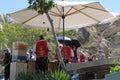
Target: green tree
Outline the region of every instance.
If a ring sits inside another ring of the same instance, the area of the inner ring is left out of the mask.
[[[0,46],[1,50],[2,48],[5,44],[7,41],[7,39],[5,37],[4,32],[0,32]]]
[[[42,31],[29,28],[24,28],[21,26],[17,24],[11,24],[7,23],[3,25],[3,32],[0,32],[0,46],[3,46],[3,48],[5,43],[7,46],[5,46],[11,48],[13,42],[18,41],[23,41],[27,43],[28,44],[30,44],[27,46],[31,46],[39,39],[37,38],[40,33],[41,31],[42,33]]]

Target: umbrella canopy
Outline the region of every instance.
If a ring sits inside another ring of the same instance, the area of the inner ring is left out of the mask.
[[[62,19],[65,18],[64,24],[65,28],[65,30],[69,30],[79,28],[92,24],[102,21],[105,19],[112,17],[112,15],[98,2],[74,2],[62,1],[58,1],[57,3],[56,1],[56,6],[49,11],[49,14],[50,16],[53,20],[53,24],[56,31],[62,31],[63,29],[63,24]],[[12,19],[18,23],[23,24],[26,28],[26,26],[29,27],[40,29],[49,29],[47,28],[51,29],[51,27],[48,19],[45,14],[41,15],[37,13],[39,12],[29,9],[25,8],[27,9],[25,9],[12,13],[8,14]],[[64,8],[64,12],[63,14],[63,9],[61,8]]]

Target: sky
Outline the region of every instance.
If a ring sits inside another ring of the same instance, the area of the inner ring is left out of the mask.
[[[0,13],[5,14],[14,12],[22,9],[28,7],[29,3],[28,5],[28,0],[0,0]],[[101,5],[102,5],[108,10],[112,12],[119,13],[120,15],[120,0],[91,0],[93,1],[97,1],[101,3]],[[64,0],[67,1],[92,1],[90,0]],[[54,0],[57,1],[61,1],[59,0]]]

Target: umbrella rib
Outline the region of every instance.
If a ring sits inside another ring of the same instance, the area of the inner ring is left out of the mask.
[[[84,8],[80,9],[79,10],[74,7],[71,8],[66,14],[66,16],[73,15],[73,14],[76,14],[79,13],[79,12],[82,13],[84,15],[88,16],[90,18],[98,22],[101,22],[95,18],[94,18],[86,14],[84,12],[82,12],[82,10],[88,8],[99,10],[104,12],[109,12],[107,10],[99,9],[98,8],[90,7],[90,6],[82,5]],[[75,9],[76,11],[71,13],[69,13],[71,9]],[[68,13],[69,13],[69,14]]]
[[[62,14],[59,8],[57,6],[55,7],[60,14],[57,13],[52,11],[48,11],[50,12],[50,15],[61,17],[62,17]]]
[[[66,17],[67,15],[73,8],[72,6],[65,14]]]
[[[99,10],[104,12],[108,12],[109,11],[97,8],[84,5],[81,5],[85,7],[94,9]]]
[[[57,5],[56,7],[57,9],[60,14],[62,15],[62,13],[58,7]]]
[[[80,10],[79,10],[75,8],[74,9],[78,11],[84,15],[94,20],[94,21],[101,22],[95,18],[92,17],[86,14]],[[86,5],[86,7],[84,9],[88,7]],[[82,8],[82,10],[83,10],[83,9]]]
[[[85,7],[81,9],[78,10],[73,7],[71,8],[77,10],[66,15],[67,16],[79,13],[79,11],[85,9]]]
[[[84,7],[93,9],[105,12],[107,12],[109,11],[97,8],[84,5],[81,5]],[[89,17],[98,22],[100,22],[100,21],[88,15],[81,11],[80,10],[81,13]]]
[[[63,15],[60,15],[52,11],[51,10],[49,14],[54,16],[61,17]]]
[[[41,14],[38,14],[34,16],[27,20],[21,23],[24,24],[29,21],[40,15]]]

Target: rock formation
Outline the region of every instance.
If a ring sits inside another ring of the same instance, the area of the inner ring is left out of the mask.
[[[84,27],[77,30],[77,36],[79,41],[81,43],[81,45],[83,48],[89,48],[90,50],[91,48],[95,50],[97,50],[100,49],[100,46],[99,46],[101,42],[104,38],[106,40],[111,44],[109,44],[108,49],[109,49],[109,52],[107,53],[108,56],[108,53],[112,52],[111,53],[118,53],[119,49],[117,49],[117,48],[119,48],[119,47],[116,48],[116,46],[120,46],[120,34],[117,34],[120,33],[120,15],[117,16],[107,21],[104,21],[102,23],[96,24],[95,25],[87,26],[87,27]],[[116,40],[116,38],[119,40]],[[117,38],[118,36],[119,38]],[[116,51],[116,49],[118,50]],[[106,50],[105,48],[104,49]],[[117,37],[116,36],[117,35]],[[107,43],[106,44],[107,45]],[[116,43],[117,42],[117,43]],[[119,43],[119,44],[118,43]],[[104,52],[105,52],[105,51]]]

